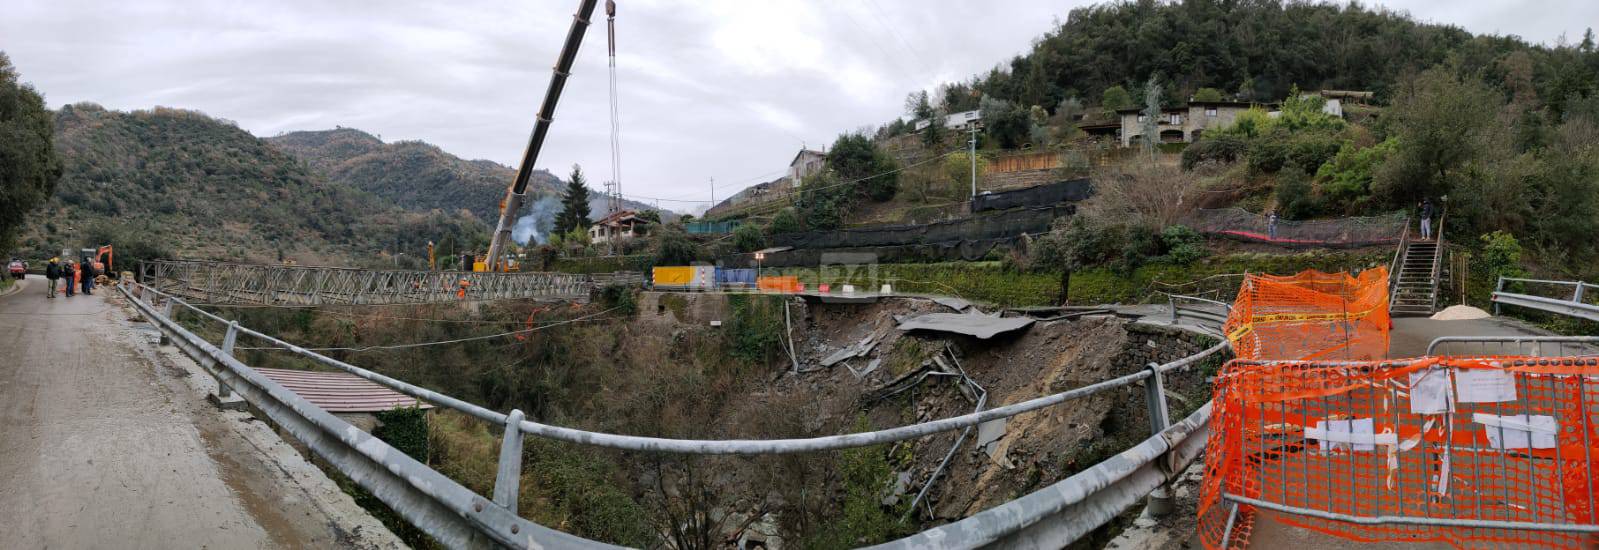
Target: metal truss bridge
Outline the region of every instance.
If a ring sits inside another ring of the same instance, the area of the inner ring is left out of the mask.
[[[608,275],[599,280],[589,275],[542,272],[502,273],[356,269],[348,268],[249,264],[191,260],[157,260],[141,262],[141,280],[162,291],[198,303],[301,306],[409,304],[508,299],[539,299],[557,301],[585,301],[596,285],[623,282],[618,275]]]

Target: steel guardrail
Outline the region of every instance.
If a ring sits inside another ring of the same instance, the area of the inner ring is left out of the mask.
[[[402,517],[443,544],[453,548],[618,548],[535,524],[516,515],[515,511],[477,494],[382,441],[308,401],[201,338],[130,292],[125,286],[117,287],[136,309],[184,353],[202,364],[221,384],[234,391],[301,443],[398,513]]]
[[[1184,318],[1202,322],[1214,323],[1218,329],[1225,324],[1232,311],[1232,305],[1223,301],[1188,295],[1183,295],[1167,293],[1169,307],[1171,311],[1171,321],[1175,323]],[[1188,303],[1210,304],[1208,305],[1220,307],[1220,313],[1202,308],[1184,305]]]
[[[1561,281],[1500,277],[1497,281],[1492,297],[1496,315],[1500,312],[1500,305],[1510,305],[1594,321],[1599,321],[1599,305],[1588,304],[1584,301],[1589,288],[1599,290],[1599,285],[1578,281]],[[1547,297],[1521,293],[1505,292],[1506,283],[1513,282],[1565,286],[1569,286],[1573,289],[1569,299]]]
[[[1177,425],[1165,426],[1167,403],[1159,382],[1165,372],[1192,366],[1228,348],[1225,341],[1196,354],[1098,383],[975,413],[877,431],[800,439],[754,440],[687,440],[591,432],[530,421],[518,409],[504,414],[337,360],[240,325],[151,286],[132,282],[118,288],[137,309],[217,378],[222,391],[232,388],[313,450],[418,527],[451,547],[477,547],[489,542],[518,548],[611,547],[531,523],[515,515],[523,435],[629,451],[733,455],[780,454],[846,449],[918,438],[1002,419],[1144,381],[1156,434],[1129,450],[1047,488],[966,519],[894,542],[921,548],[969,548],[1028,533],[1038,541],[1065,544],[1114,518],[1120,510],[1176,476],[1203,450],[1204,437],[1189,437],[1208,430],[1209,403]],[[232,345],[239,333],[268,342],[287,351],[428,402],[472,416],[505,429],[493,499],[478,495],[288,391],[232,357]],[[170,318],[175,304],[228,327],[224,348],[219,350]],[[914,542],[929,537],[950,541],[946,544]],[[145,301],[158,299],[166,304],[161,312]],[[1071,526],[1040,524],[1053,517]],[[1094,511],[1085,515],[1081,510],[1060,516],[1083,505]]]
[[[1490,345],[1497,345],[1493,353],[1476,353],[1471,354],[1449,353],[1442,355],[1524,355],[1544,357],[1569,357],[1574,355],[1567,352],[1568,345],[1574,345],[1581,356],[1599,353],[1599,336],[1466,336],[1462,337],[1448,336],[1436,338],[1430,343],[1426,351],[1426,356],[1439,356],[1438,350],[1445,345],[1454,344],[1471,344],[1481,348],[1485,352]],[[1544,345],[1551,344],[1558,346],[1553,353],[1545,353]],[[1526,353],[1525,344],[1533,345],[1533,353]],[[1513,346],[1508,352],[1504,349],[1506,344]]]

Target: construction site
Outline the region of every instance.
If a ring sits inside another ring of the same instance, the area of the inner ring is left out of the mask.
[[[84,100],[49,105],[0,51],[0,126],[16,143],[1,143],[0,251],[11,252],[0,302],[0,548],[415,548],[890,549],[1599,548],[1599,405],[1599,300],[1593,236],[1599,220],[1599,51],[1590,28],[1581,42],[1532,43],[1353,4],[1217,5],[1197,0],[1099,4],[1071,9],[1007,61],[962,80],[947,65],[999,39],[876,2],[776,14],[777,8],[641,7],[638,27],[610,1],[579,0],[574,14],[529,7],[375,14],[374,50],[401,36],[408,45],[360,68],[318,42],[343,73],[284,63],[324,86],[427,66],[429,82],[353,112],[318,105],[299,79],[273,73],[300,107],[239,122],[172,107],[123,112]],[[423,127],[463,144],[504,140],[503,121],[438,129],[430,111],[471,103],[472,116],[518,121],[515,163],[458,157],[422,140],[348,128],[284,131],[332,112],[377,125],[395,103]],[[890,121],[805,141],[840,113],[787,111],[805,100],[842,112],[906,81],[916,86]],[[745,170],[755,150],[777,171],[683,191],[686,170]],[[495,66],[530,33],[554,66]],[[871,55],[808,63],[826,37]],[[702,139],[727,114],[758,122],[760,130]],[[975,21],[1022,23],[1011,7],[950,12]],[[604,25],[606,76],[579,60]],[[506,111],[497,94],[538,105],[531,117]],[[609,166],[586,173],[578,161],[605,152]],[[749,73],[782,90],[741,89]],[[437,62],[434,46],[470,61]],[[805,79],[849,79],[832,91]],[[29,5],[42,22],[62,15]]]

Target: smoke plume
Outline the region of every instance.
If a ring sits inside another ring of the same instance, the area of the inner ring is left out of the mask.
[[[529,208],[529,213],[516,220],[512,230],[512,237],[514,241],[525,246],[532,242],[539,244],[546,243],[553,228],[554,220],[561,207],[560,201],[552,197],[544,197],[532,203]]]

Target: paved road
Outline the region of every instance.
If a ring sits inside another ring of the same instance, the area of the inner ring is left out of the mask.
[[[17,293],[0,298],[0,548],[366,548],[399,546],[399,542],[268,430],[242,413],[224,413],[205,403],[186,365],[151,345],[154,335],[146,324],[131,322],[108,288],[94,296],[45,299],[42,279],[31,279]]]

